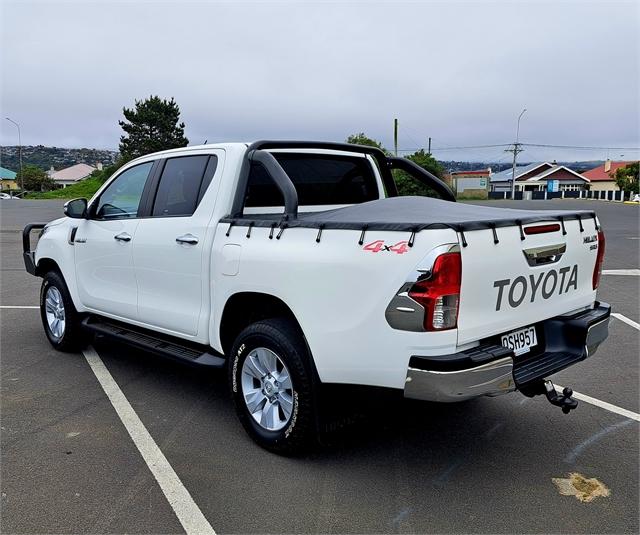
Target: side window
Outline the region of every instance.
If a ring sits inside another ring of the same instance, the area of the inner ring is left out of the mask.
[[[191,216],[194,212],[211,181],[217,165],[217,157],[213,155],[203,155],[201,156],[187,156],[168,159],[165,164],[159,183],[151,216],[159,217],[166,216]]]
[[[95,217],[99,219],[109,219],[132,218],[137,218],[140,202],[146,181],[154,162],[148,162],[128,169],[118,176],[103,192],[99,198],[95,213]]]

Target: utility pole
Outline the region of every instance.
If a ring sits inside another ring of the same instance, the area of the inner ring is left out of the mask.
[[[430,136],[428,139],[428,154],[431,155],[431,142],[432,138]]]
[[[394,153],[397,158],[398,152],[398,118],[394,119]]]
[[[515,179],[517,160],[517,155],[524,150],[519,142],[519,131],[520,121],[523,115],[528,109],[524,108],[518,117],[516,139],[513,149],[507,149],[506,152],[513,152],[512,178],[511,183],[511,199],[515,201]]]
[[[517,155],[525,150],[521,148],[522,143],[516,142],[513,147],[509,149],[505,149],[505,152],[512,152],[513,154],[512,172],[511,187],[511,199],[515,201],[515,177],[517,161]]]
[[[20,128],[19,124],[15,121],[6,116],[6,119],[17,127],[18,132],[18,136],[19,146],[18,144],[19,152],[19,159],[20,181],[20,186],[23,197],[24,197],[24,177],[23,173],[22,152],[21,135]]]

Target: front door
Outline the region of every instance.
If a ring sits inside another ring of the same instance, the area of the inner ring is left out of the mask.
[[[84,306],[98,313],[125,319],[137,320],[137,298],[138,292],[134,270],[132,249],[139,221],[138,212],[144,188],[154,162],[147,162],[125,170],[112,181],[90,208],[90,220],[80,220],[74,241],[77,283],[80,300]]]
[[[208,203],[200,203],[217,169],[223,167],[219,161],[225,153],[221,151],[216,154],[185,156],[166,159],[162,170],[149,216],[140,220],[133,249],[133,257],[138,285],[138,306],[139,320],[150,327],[192,337],[198,335],[198,326],[202,311],[208,303],[208,257],[203,256],[210,254],[212,234],[209,224],[213,210],[213,199]]]

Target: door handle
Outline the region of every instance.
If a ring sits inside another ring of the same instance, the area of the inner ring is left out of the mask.
[[[176,238],[176,242],[182,244],[194,245],[198,244],[199,240],[198,237],[195,236],[189,233],[184,235],[183,235]]]
[[[114,236],[114,239],[118,241],[127,242],[131,241],[132,237],[127,233],[125,232],[123,232]]]
[[[553,263],[559,261],[560,259],[566,251],[566,243],[565,243],[522,250],[525,256],[527,261],[530,266],[535,266],[543,264]]]

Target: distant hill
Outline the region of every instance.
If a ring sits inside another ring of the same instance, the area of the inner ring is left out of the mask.
[[[84,163],[95,166],[98,162],[106,166],[115,162],[118,153],[115,151],[85,148],[73,149],[69,148],[49,147],[39,146],[22,146],[23,165],[30,164],[36,165],[47,171],[52,167],[57,170],[79,163]],[[19,169],[19,151],[17,146],[1,146],[0,151],[0,166],[16,171]]]
[[[496,173],[512,167],[511,162],[478,162],[456,161],[440,161],[439,163],[448,171],[465,171],[487,169],[489,166],[495,174]],[[559,165],[563,165],[579,173],[583,173],[585,171],[602,165],[604,161],[599,160],[597,161],[579,161],[567,162],[561,161],[555,162]],[[535,162],[518,161],[518,167],[524,166]]]

